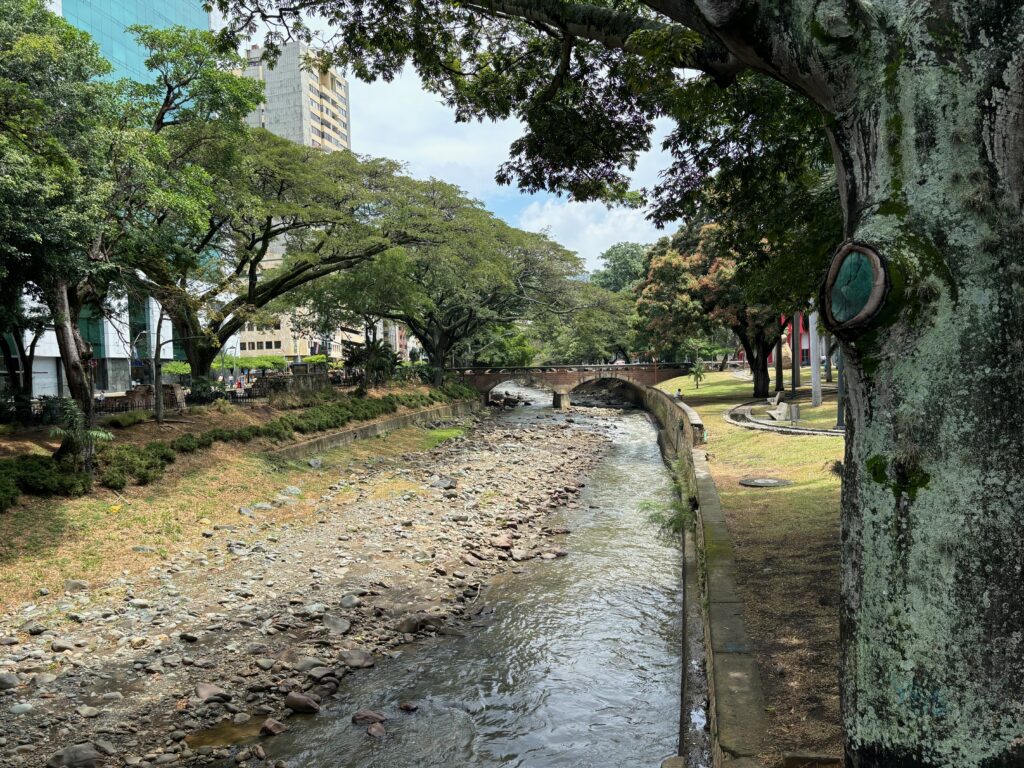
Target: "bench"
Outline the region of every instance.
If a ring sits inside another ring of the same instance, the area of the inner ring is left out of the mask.
[[[768,398],[766,402],[770,405],[774,407],[779,406],[782,401],[784,395],[784,391],[777,391],[773,398]]]
[[[772,419],[776,421],[786,421],[790,420],[790,408],[789,404],[785,402],[781,402],[774,408],[767,411],[767,415]]]

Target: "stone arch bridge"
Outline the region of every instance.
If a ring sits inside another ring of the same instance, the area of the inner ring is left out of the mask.
[[[458,375],[463,383],[476,389],[487,403],[491,392],[499,384],[511,381],[525,385],[545,388],[553,391],[553,407],[563,410],[569,408],[571,391],[588,382],[602,380],[616,380],[624,382],[640,390],[672,378],[687,375],[690,371],[690,364],[645,364],[518,367],[490,368],[457,368],[448,370]]]

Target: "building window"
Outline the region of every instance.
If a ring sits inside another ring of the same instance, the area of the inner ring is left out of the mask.
[[[274,342],[274,348],[277,349],[281,349],[282,347],[282,343],[279,339]]]
[[[256,349],[261,351],[264,347],[264,342],[260,341],[256,342]]]

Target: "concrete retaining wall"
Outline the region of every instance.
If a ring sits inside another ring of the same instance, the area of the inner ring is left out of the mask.
[[[297,459],[323,452],[361,439],[383,435],[406,427],[467,416],[479,410],[480,404],[474,401],[461,401],[433,406],[420,410],[396,414],[374,422],[349,427],[274,450],[270,454],[285,459]]]
[[[692,456],[692,449],[697,439],[703,440],[703,424],[698,433],[694,428],[680,402],[663,391],[653,387],[648,387],[643,390],[642,403],[646,410],[654,416],[660,425],[658,440],[663,454],[672,466],[680,487],[691,502],[691,506],[695,506],[697,488]]]

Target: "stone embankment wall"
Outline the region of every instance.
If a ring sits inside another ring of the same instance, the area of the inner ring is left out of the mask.
[[[660,426],[658,440],[663,455],[671,465],[682,494],[691,501],[691,506],[696,506],[697,483],[693,465],[692,448],[703,441],[703,428],[701,424],[698,434],[681,403],[668,394],[653,387],[646,387],[642,394],[642,403],[646,410],[656,418]]]
[[[286,446],[272,451],[273,455],[286,459],[297,459],[328,450],[362,439],[386,434],[410,426],[462,417],[476,412],[481,407],[476,400],[437,405],[420,410],[396,414],[371,423],[350,427]]]

